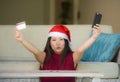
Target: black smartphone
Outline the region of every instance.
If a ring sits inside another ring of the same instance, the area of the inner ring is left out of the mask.
[[[99,24],[100,24],[102,18],[102,14],[98,12],[96,13],[95,14],[92,26],[92,29],[94,27],[94,25]]]

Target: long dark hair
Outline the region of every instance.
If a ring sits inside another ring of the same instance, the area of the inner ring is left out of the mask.
[[[45,58],[44,62],[46,65],[49,61],[52,55],[55,54],[52,48],[51,49],[50,43],[51,37],[49,37],[47,41],[46,45],[44,49],[44,51],[46,54],[46,58]],[[60,63],[63,63],[66,56],[70,54],[68,53],[72,53],[72,51],[69,45],[69,44],[68,40],[64,39],[65,43],[65,46],[62,52],[61,57]]]

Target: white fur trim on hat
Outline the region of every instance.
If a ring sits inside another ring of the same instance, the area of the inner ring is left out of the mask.
[[[48,36],[48,37],[55,36],[61,37],[68,40],[69,42],[67,35],[63,33],[57,32],[50,32]]]

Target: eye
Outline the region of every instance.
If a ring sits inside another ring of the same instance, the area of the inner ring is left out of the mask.
[[[51,41],[56,41],[56,39],[57,38],[53,37],[52,36]]]
[[[62,38],[60,38],[60,40],[65,40]]]
[[[56,39],[51,39],[52,41],[56,41]]]

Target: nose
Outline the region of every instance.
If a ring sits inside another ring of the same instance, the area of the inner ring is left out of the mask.
[[[56,45],[60,45],[60,41],[58,41],[60,40],[56,41]]]

